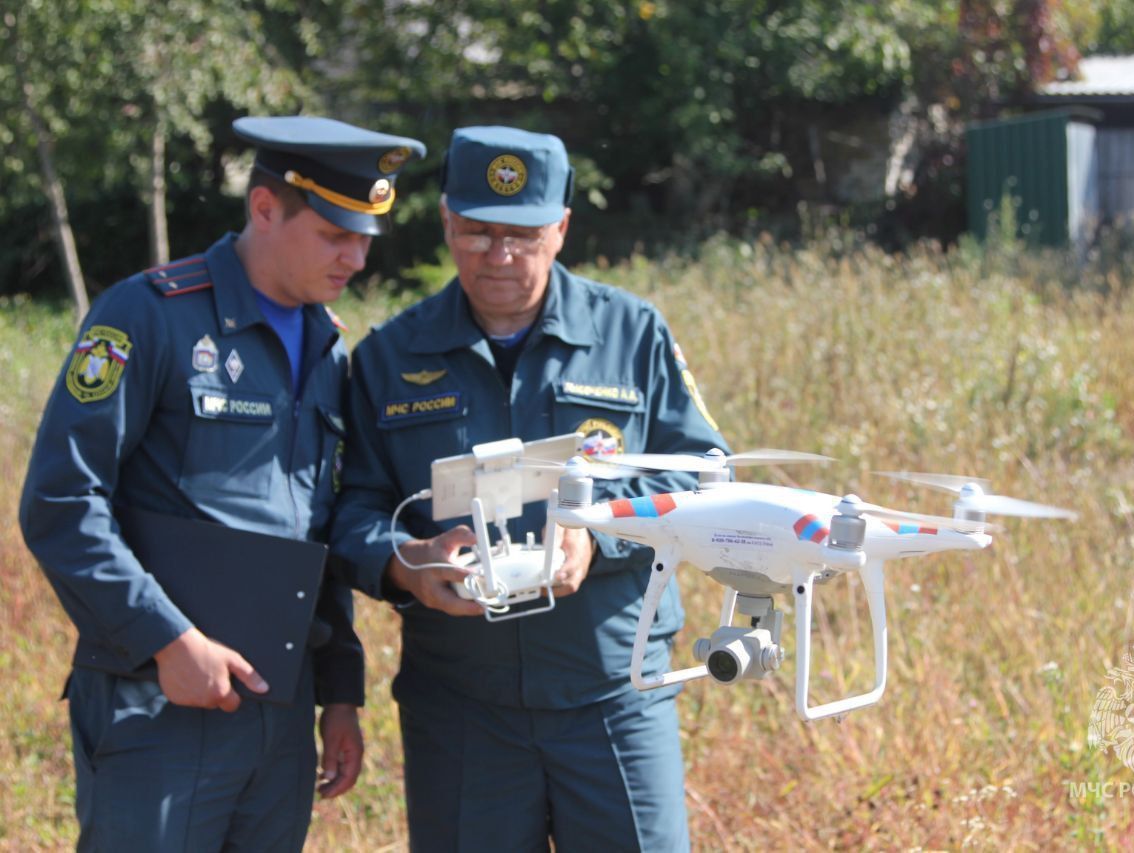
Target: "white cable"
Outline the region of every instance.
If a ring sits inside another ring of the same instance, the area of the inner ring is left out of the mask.
[[[503,582],[498,582],[502,592],[494,599],[486,598],[482,587],[483,575],[467,575],[464,581],[466,588],[475,596],[474,601],[491,612],[504,614],[510,609],[509,605],[503,603],[508,595],[507,589]],[[395,537],[394,542],[394,553],[398,560],[410,570],[420,570],[434,568],[454,568],[461,569],[465,567],[449,562],[436,562],[421,564],[410,563],[402,556]],[[424,500],[432,497],[432,490],[424,489],[404,499],[396,508],[391,518],[392,532],[396,527],[397,519],[403,509],[410,503],[416,500]]]
[[[464,583],[465,588],[474,596],[473,600],[489,611],[502,614],[509,611],[510,605],[505,603],[509,592],[503,580],[496,582],[501,590],[494,599],[487,598],[483,589],[483,575],[470,575],[465,578]]]
[[[436,562],[421,564],[414,564],[407,561],[401,554],[395,537],[394,542],[394,555],[410,570],[420,570],[432,568],[463,568],[462,566],[449,562]],[[430,499],[433,492],[429,489],[424,489],[408,497],[397,506],[391,518],[391,533],[396,529],[397,518],[406,505],[416,500]]]

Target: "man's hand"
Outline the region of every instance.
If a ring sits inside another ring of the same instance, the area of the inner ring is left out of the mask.
[[[233,675],[255,693],[265,693],[270,686],[242,656],[232,649],[210,639],[195,628],[190,628],[154,655],[159,670],[159,683],[164,694],[174,704],[208,709],[219,708],[230,713],[239,707],[241,700],[231,684]]]
[[[409,592],[425,606],[456,616],[478,616],[483,614],[482,608],[475,602],[461,598],[449,584],[463,581],[469,571],[458,567],[448,568],[411,569],[394,554],[386,565],[387,576],[394,585]],[[475,533],[465,525],[459,525],[429,540],[412,540],[398,547],[400,552],[411,564],[419,565],[429,563],[454,563],[457,559],[459,548],[476,545]]]
[[[585,528],[572,529],[556,528],[562,531],[562,536],[558,543],[565,555],[565,561],[554,577],[555,583],[552,588],[556,596],[566,596],[578,591],[581,584],[588,574],[593,554],[593,541]]]
[[[330,704],[323,709],[319,722],[319,727],[322,744],[322,755],[320,779],[317,788],[320,798],[329,799],[344,793],[353,787],[361,771],[363,751],[363,740],[356,707],[348,704]]]

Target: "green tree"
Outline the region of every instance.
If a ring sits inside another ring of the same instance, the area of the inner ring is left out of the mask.
[[[253,112],[291,111],[301,107],[318,110],[320,102],[304,78],[308,63],[319,54],[321,26],[334,12],[316,3],[317,17],[306,15],[293,0],[171,0],[157,5],[141,0],[29,0],[3,15],[0,32],[0,103],[6,107],[0,137],[14,188],[6,209],[39,191],[50,200],[56,241],[79,317],[86,313],[87,296],[67,210],[65,185],[91,190],[126,181],[146,200],[152,262],[168,260],[165,190],[167,141],[172,137],[189,138],[202,153],[213,143],[207,108],[218,101]],[[38,168],[28,168],[34,150]]]
[[[699,218],[738,208],[801,165],[821,177],[822,164],[816,137],[824,112],[858,105],[883,112],[915,94],[923,113],[935,102],[949,103],[959,118],[1021,94],[1032,84],[1072,61],[1056,0],[966,0],[956,3],[916,0],[863,3],[852,0],[706,0],[702,2],[599,0],[459,0],[376,5],[354,0],[351,31],[343,35],[359,71],[348,87],[370,101],[439,125],[490,118],[566,132],[589,169],[591,197],[612,179],[624,193],[649,194],[669,212]]]

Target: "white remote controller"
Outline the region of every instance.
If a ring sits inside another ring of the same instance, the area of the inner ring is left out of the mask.
[[[504,527],[500,527],[502,539],[495,547],[490,544],[482,501],[474,497],[471,502],[473,525],[477,543],[474,556],[466,566],[476,572],[451,585],[461,597],[475,601],[483,607],[487,621],[497,621],[545,612],[554,608],[555,600],[552,585],[555,572],[563,564],[565,557],[562,550],[555,546],[550,552],[536,544],[534,534],[529,531],[523,546],[513,546]],[[510,612],[511,605],[546,597],[546,606],[532,607],[519,612]],[[545,540],[554,543],[554,526],[550,522],[545,529]]]
[[[506,554],[503,542],[493,549],[491,557],[493,573],[498,585],[502,585],[507,592],[502,604],[509,605],[532,600],[541,596],[541,589],[547,585],[544,547],[534,543],[534,535],[529,533],[527,542],[521,547],[512,546]],[[466,565],[473,573],[463,582],[453,583],[453,588],[462,598],[473,600],[483,597],[485,591],[483,587],[484,571],[480,561],[476,560]],[[552,578],[565,561],[564,551],[557,547],[552,555],[551,572]]]

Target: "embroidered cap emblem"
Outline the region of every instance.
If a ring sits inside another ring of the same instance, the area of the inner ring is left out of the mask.
[[[517,194],[526,186],[527,172],[524,162],[514,155],[507,154],[496,157],[489,165],[487,172],[487,181],[491,189],[498,194],[511,197]]]
[[[398,147],[387,152],[379,159],[378,166],[379,170],[386,175],[395,172],[407,161],[411,154],[410,150],[405,147]]]

